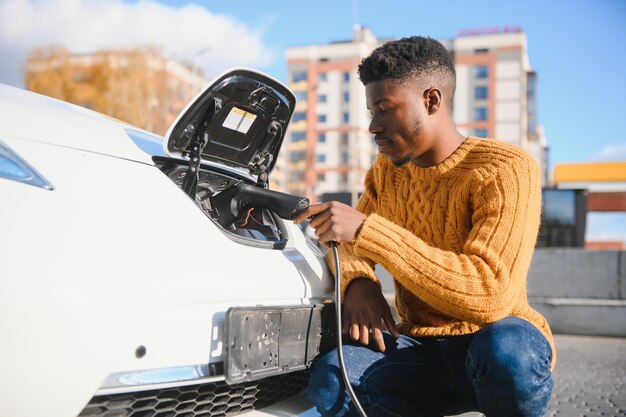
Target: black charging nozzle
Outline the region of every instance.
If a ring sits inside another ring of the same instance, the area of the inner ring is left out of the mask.
[[[225,227],[229,226],[236,221],[243,219],[251,208],[266,209],[287,220],[292,220],[301,212],[310,206],[308,198],[262,188],[257,186],[245,184],[240,182],[209,198],[212,207],[218,222]]]

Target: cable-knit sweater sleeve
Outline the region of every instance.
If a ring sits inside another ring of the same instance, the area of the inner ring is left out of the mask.
[[[342,244],[338,246],[340,258],[342,279],[341,288],[342,298],[345,298],[346,289],[353,280],[359,278],[367,278],[381,285],[374,273],[375,263],[370,259],[358,256],[354,252],[354,248],[352,244]],[[375,189],[373,179],[374,171],[371,167],[366,176],[364,192],[358,202],[356,210],[367,215],[374,213],[376,209],[376,201],[377,193]],[[332,255],[332,251],[327,251],[326,256],[327,263],[334,276],[335,272],[334,259]]]
[[[384,266],[401,285],[432,307],[451,317],[477,324],[493,322],[509,315],[525,294],[525,281],[535,244],[540,217],[541,194],[539,169],[530,156],[513,159],[490,170],[484,169],[467,191],[471,194],[470,203],[471,228],[460,253],[429,246],[423,239],[380,215],[372,214],[366,220],[354,246],[354,253]],[[450,199],[460,197],[449,194]]]

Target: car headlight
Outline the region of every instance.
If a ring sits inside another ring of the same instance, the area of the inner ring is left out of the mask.
[[[48,181],[29,164],[15,152],[0,140],[0,178],[4,178],[28,184],[49,190],[53,189],[52,184]]]

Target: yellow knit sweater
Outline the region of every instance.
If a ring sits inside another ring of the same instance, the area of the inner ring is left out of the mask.
[[[342,294],[353,279],[364,277],[377,281],[374,272],[375,263],[383,266],[395,277],[396,305],[400,320],[398,328],[401,333],[412,336],[437,336],[470,334],[490,323],[511,315],[527,320],[541,331],[552,346],[554,366],[556,356],[552,334],[544,317],[528,305],[526,281],[540,222],[541,193],[540,172],[534,160],[521,149],[501,142],[470,137],[446,160],[433,167],[421,168],[412,163],[399,167],[394,166],[387,157],[379,155],[366,177],[364,193],[356,209],[368,215],[354,245],[340,245],[342,276]]]

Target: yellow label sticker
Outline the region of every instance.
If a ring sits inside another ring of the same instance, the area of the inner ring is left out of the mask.
[[[225,119],[223,123],[223,127],[240,132],[246,134],[252,125],[255,120],[257,116],[254,114],[241,109],[236,107],[233,107],[228,115]]]

